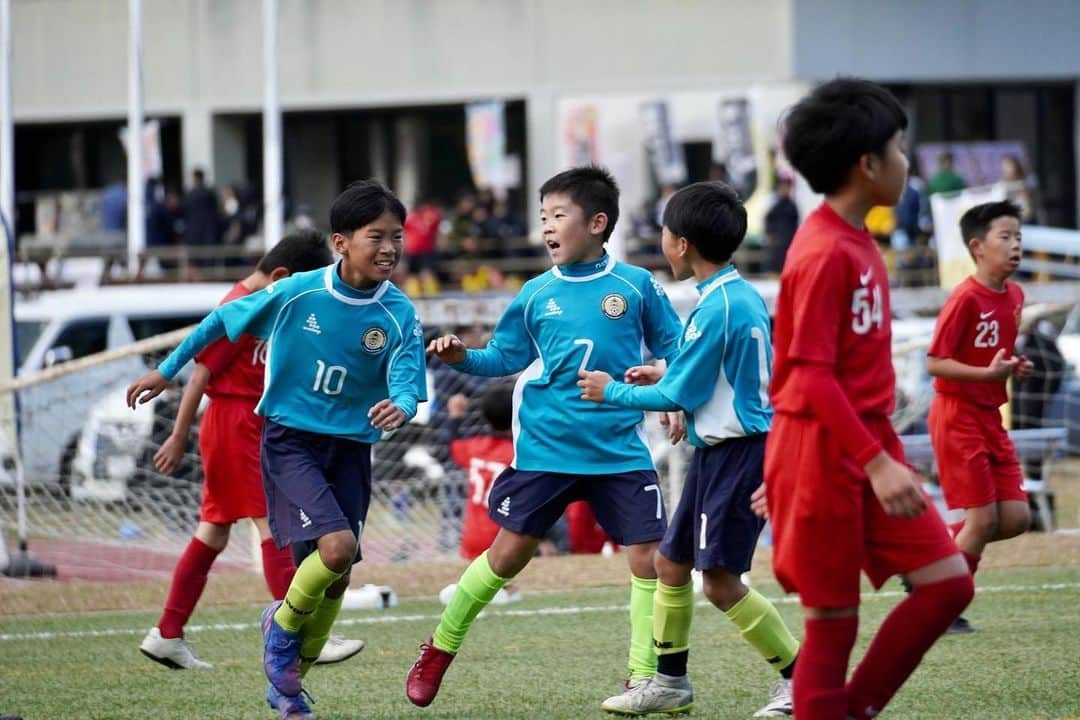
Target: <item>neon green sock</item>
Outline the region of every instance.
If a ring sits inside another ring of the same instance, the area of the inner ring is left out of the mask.
[[[652,643],[654,594],[657,588],[657,580],[641,578],[631,575],[630,616],[631,631],[628,664],[629,677],[640,676],[655,676],[658,661]]]
[[[318,552],[313,552],[306,557],[298,568],[282,603],[274,615],[276,622],[285,630],[292,633],[298,633],[323,599],[326,589],[343,575],[327,568],[322,561]]]
[[[653,603],[654,620],[653,625],[655,654],[664,655],[687,651],[690,644],[690,630],[692,622],[694,602],[693,597],[693,583],[689,582],[681,586],[670,586],[658,581]]]
[[[790,665],[798,653],[799,645],[773,605],[763,596],[752,588],[746,595],[724,614],[739,628],[744,639],[758,651],[777,672]]]
[[[302,678],[308,671],[318,658],[330,634],[330,630],[340,611],[343,601],[343,596],[332,598],[324,596],[322,600],[303,625],[303,634],[301,642],[301,664],[300,669]]]
[[[501,578],[492,571],[485,551],[470,564],[461,577],[451,601],[443,612],[439,623],[433,635],[433,644],[440,649],[454,654],[458,651],[475,618],[484,607],[489,604],[494,596],[511,578]]]

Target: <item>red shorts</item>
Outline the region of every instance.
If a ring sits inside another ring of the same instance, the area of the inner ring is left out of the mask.
[[[933,398],[929,415],[929,429],[936,459],[940,483],[948,508],[972,508],[1010,500],[1026,501],[1027,497],[1022,489],[1023,473],[1012,442],[1004,428],[1000,412],[997,408],[989,408],[952,396],[938,394]]]
[[[486,509],[475,513],[472,507],[466,509],[467,515],[463,524],[460,551],[461,557],[467,560],[472,560],[476,558],[489,548],[497,535],[500,527],[488,517]]]
[[[864,571],[877,589],[890,577],[915,570],[959,552],[939,514],[927,497],[928,510],[917,518],[895,518],[886,514],[863,471],[841,455],[838,445],[821,423],[809,418],[777,414],[766,443],[765,478],[774,543],[773,566],[777,579],[787,592],[798,592],[804,607],[839,608],[859,605],[860,569]],[[880,439],[887,453],[903,463],[903,448],[887,418],[863,419],[872,434]]]
[[[202,419],[199,435],[199,444],[205,479],[200,517],[203,521],[218,524],[228,524],[243,518],[265,517],[267,513],[265,493],[263,488],[260,464],[260,447],[263,418],[254,413],[254,405],[251,400],[225,397],[212,400]]]

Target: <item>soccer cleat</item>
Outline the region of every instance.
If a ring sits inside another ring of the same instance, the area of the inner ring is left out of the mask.
[[[282,720],[315,720],[315,716],[308,703],[314,704],[314,700],[306,690],[295,696],[285,696],[271,683],[268,687],[266,699],[270,707],[279,711]]]
[[[946,630],[944,634],[969,634],[977,632],[976,628],[970,624],[968,620],[962,617],[957,617]]]
[[[793,706],[792,680],[780,677],[772,686],[768,703],[755,713],[753,717],[788,717],[794,715]]]
[[[684,676],[679,678],[659,677],[646,678],[623,693],[609,698],[602,703],[601,708],[608,713],[626,716],[639,716],[654,713],[659,713],[672,715],[689,713],[693,705],[693,692],[688,678]]]
[[[177,638],[162,638],[159,628],[154,627],[146,635],[139,646],[140,652],[152,660],[173,669],[207,670],[213,668],[212,664],[198,658],[188,643],[183,637]]]
[[[275,601],[266,607],[262,613],[261,626],[264,639],[264,670],[271,684],[284,695],[291,697],[298,696],[301,691],[300,659],[301,639],[298,633],[289,633],[274,620],[274,614],[283,601]]]
[[[319,655],[313,664],[332,664],[344,661],[356,655],[365,648],[365,642],[361,640],[351,640],[336,636],[330,636]]]
[[[406,686],[407,697],[415,705],[422,707],[430,705],[437,695],[443,677],[448,667],[456,655],[433,646],[433,640],[430,638],[420,646],[420,654],[407,675]]]
[[[515,590],[509,593],[505,588],[500,588],[492,599],[490,604],[495,606],[504,605],[520,602],[523,598],[523,594],[519,590]]]

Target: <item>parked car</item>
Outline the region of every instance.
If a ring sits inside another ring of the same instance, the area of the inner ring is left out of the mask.
[[[218,284],[136,285],[67,290],[44,293],[28,300],[17,299],[14,309],[18,376],[24,376],[99,352],[121,348],[136,341],[196,323],[218,304],[231,285]],[[65,495],[70,495],[73,463],[83,428],[103,388],[114,388],[131,380],[146,369],[146,362],[136,355],[40,382],[18,392],[19,414],[19,447],[28,486],[44,488]]]

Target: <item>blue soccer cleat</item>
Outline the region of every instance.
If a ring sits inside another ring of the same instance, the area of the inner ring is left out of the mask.
[[[273,684],[269,684],[266,699],[270,707],[277,710],[283,720],[315,720],[315,716],[308,703],[314,704],[314,699],[304,690],[299,695],[291,697],[282,694]]]
[[[288,632],[274,620],[274,614],[283,601],[275,601],[266,607],[262,613],[261,626],[264,639],[264,669],[269,682],[283,695],[291,698],[298,696],[302,689],[301,684],[300,661],[301,639],[299,633]]]

